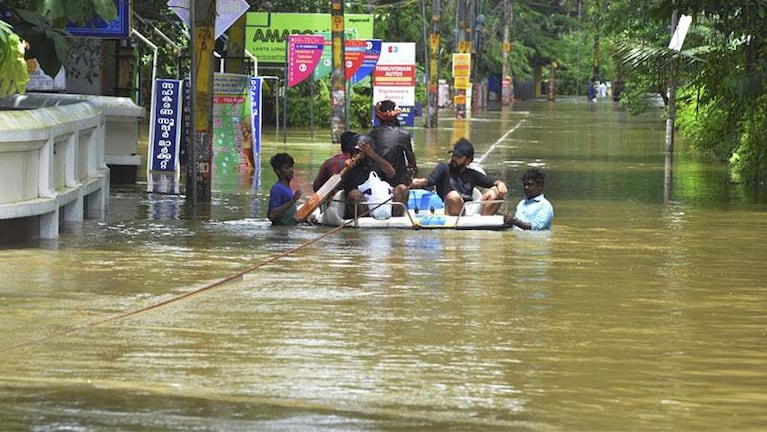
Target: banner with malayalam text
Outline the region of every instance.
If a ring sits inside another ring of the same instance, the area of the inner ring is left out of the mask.
[[[153,97],[151,105],[150,125],[148,153],[148,171],[163,171],[176,172],[180,169],[178,161],[181,126],[182,105],[181,100],[183,91],[181,80],[155,79]]]

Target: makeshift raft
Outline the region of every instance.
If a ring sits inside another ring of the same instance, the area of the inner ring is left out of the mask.
[[[437,194],[423,189],[412,189],[410,195],[404,215],[385,219],[377,219],[369,216],[361,217],[344,218],[345,206],[345,195],[343,191],[336,192],[331,200],[312,213],[313,219],[319,224],[330,226],[344,226],[369,229],[455,229],[475,230],[500,230],[509,229],[510,225],[504,224],[504,216],[500,214],[484,216],[480,214],[481,205],[493,202],[470,201],[464,204],[464,209],[461,216],[452,216],[444,214],[444,204]],[[389,202],[380,204],[392,206],[403,204]],[[379,203],[368,203],[369,208],[375,207]],[[475,190],[475,196],[479,197],[479,192]]]

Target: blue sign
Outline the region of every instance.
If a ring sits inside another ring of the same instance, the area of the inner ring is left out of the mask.
[[[251,109],[250,116],[253,145],[253,149],[254,155],[259,155],[261,148],[261,140],[262,118],[261,114],[262,106],[262,87],[263,79],[260,77],[251,77],[250,80],[249,91],[250,105]]]
[[[361,66],[355,73],[350,80],[352,84],[359,82],[372,73],[377,63],[381,53],[382,41],[379,39],[368,39],[366,42],[365,56]]]
[[[154,87],[150,123],[149,162],[149,171],[177,171],[179,167],[178,158],[181,129],[181,120],[182,108],[181,99],[183,90],[181,80],[156,79]]]
[[[117,18],[110,22],[106,22],[96,15],[82,26],[78,26],[70,22],[65,29],[75,36],[80,36],[110,38],[129,38],[131,31],[131,4],[130,0],[114,0],[117,13]]]
[[[401,112],[397,118],[401,126],[415,127],[415,118],[417,114],[415,106],[399,106],[397,107]],[[375,116],[374,112],[375,108],[371,109],[372,118],[372,122],[373,126],[379,126],[381,123],[379,119]]]

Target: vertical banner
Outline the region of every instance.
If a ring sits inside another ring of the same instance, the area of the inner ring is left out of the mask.
[[[372,73],[380,57],[381,53],[382,41],[379,39],[369,39],[365,41],[365,49],[364,58],[361,65],[351,78],[351,83],[354,84],[361,81]]]
[[[373,72],[373,104],[385,100],[391,100],[396,103],[403,113],[409,113],[413,111],[415,106],[415,79],[416,75],[415,60],[415,54],[416,44],[411,42],[395,43],[383,42],[381,49],[381,54]],[[401,123],[408,126],[414,126],[414,115],[408,115],[399,117]],[[377,118],[373,116],[373,125],[379,124]]]
[[[321,58],[324,46],[324,37],[316,35],[290,35],[287,40],[288,48],[288,87],[293,87],[310,76],[319,62]]]
[[[149,171],[161,171],[178,172],[179,168],[178,158],[181,128],[181,122],[182,106],[181,102],[182,92],[182,81],[178,80],[157,79],[154,84],[150,123],[148,165]]]
[[[346,39],[344,43],[344,56],[345,76],[347,81],[351,80],[356,72],[360,69],[365,59],[366,49],[367,44],[365,40]]]
[[[212,113],[213,127],[213,184],[218,188],[225,184],[237,183],[239,171],[247,166],[248,162],[242,148],[242,133],[240,127],[241,114],[244,110],[249,83],[248,76],[244,75],[224,73],[215,73],[213,83],[213,109]]]
[[[318,35],[322,35],[324,39],[324,45],[321,57],[319,62],[317,66],[314,71],[314,80],[318,80],[324,77],[329,75],[332,69],[332,62],[331,53],[332,49],[331,40],[332,36],[330,31],[317,33]]]
[[[259,155],[261,151],[261,140],[262,118],[261,114],[262,98],[262,87],[263,79],[259,77],[251,77],[250,80],[249,92],[250,104],[250,123],[252,134],[252,150],[255,155]]]

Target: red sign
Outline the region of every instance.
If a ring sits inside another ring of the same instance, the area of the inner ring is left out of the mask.
[[[375,68],[373,79],[374,86],[415,86],[415,65],[382,65],[378,64]]]
[[[350,80],[362,65],[365,58],[367,46],[367,40],[353,40],[345,40],[345,68],[346,80]]]
[[[287,40],[288,46],[288,87],[294,86],[310,76],[320,60],[324,45],[324,36],[302,35],[290,35]]]

